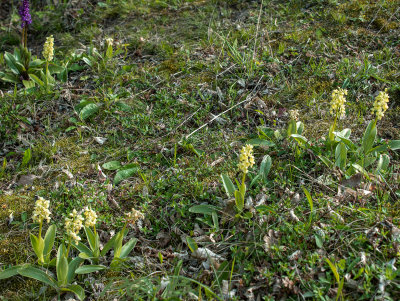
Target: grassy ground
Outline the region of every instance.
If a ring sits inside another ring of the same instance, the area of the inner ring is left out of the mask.
[[[400,87],[400,2],[395,0],[377,1],[358,0],[340,1],[239,1],[132,0],[116,1],[72,1],[49,7],[44,0],[34,4],[28,44],[33,54],[40,57],[45,37],[53,33],[55,40],[55,62],[71,66],[66,84],[58,81],[50,93],[38,89],[26,91],[23,86],[0,82],[0,159],[6,163],[0,171],[0,262],[2,267],[36,261],[29,240],[29,231],[37,232],[31,218],[36,195],[51,200],[52,222],[61,227],[64,219],[71,211],[89,205],[99,213],[99,233],[121,230],[124,213],[133,207],[143,212],[145,219],[130,229],[129,235],[139,240],[123,269],[80,276],[79,283],[84,286],[88,299],[177,300],[202,299],[251,300],[329,300],[400,299],[400,275],[398,271],[400,207],[399,154],[389,150],[390,166],[380,177],[372,171],[353,179],[352,191],[339,194],[338,187],[347,177],[337,168],[327,168],[317,157],[315,151],[298,148],[293,141],[279,138],[287,127],[289,110],[297,109],[305,126],[305,134],[317,147],[333,121],[328,111],[332,89],[340,87],[348,89],[346,117],[339,121],[340,128],[352,128],[352,141],[359,141],[368,122],[374,118],[371,111],[375,96],[386,88],[390,98],[389,109],[378,125],[378,140],[399,139]],[[268,142],[254,148],[256,165],[249,174],[246,212],[252,212],[252,218],[235,216],[234,202],[224,192],[220,175],[238,176],[238,154],[246,141],[257,138]],[[0,295],[4,300],[51,299],[56,293],[31,279],[18,277],[0,281]],[[19,20],[16,1],[0,4],[1,21],[0,52],[11,51],[19,42]],[[188,237],[224,258],[212,264],[194,257],[187,244]],[[105,163],[115,161],[134,170],[130,176],[114,186],[117,170],[107,170]],[[255,180],[262,158],[271,155],[273,168],[265,181]],[[192,206],[201,204],[214,205],[217,215],[195,213]],[[114,39],[113,54],[107,58],[105,38]],[[83,109],[89,103],[96,104],[96,109],[84,116]],[[23,164],[24,152],[31,149],[32,158]],[[312,209],[302,188],[311,193]],[[2,54],[0,71],[7,70]],[[215,296],[200,287],[199,283],[210,288]],[[336,267],[337,275],[327,262],[327,257]],[[14,219],[10,225],[7,219],[12,212]],[[99,56],[93,55],[93,46],[98,50]],[[56,241],[61,242],[64,236],[60,233]],[[343,278],[343,292],[338,288]]]

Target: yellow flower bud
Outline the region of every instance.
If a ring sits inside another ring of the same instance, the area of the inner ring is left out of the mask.
[[[65,227],[67,234],[71,239],[75,241],[75,245],[76,244],[82,239],[78,236],[78,234],[83,225],[82,223],[84,219],[83,218],[81,214],[77,214],[79,213],[74,209],[72,213],[69,214],[69,219],[68,216],[65,220]]]
[[[292,120],[293,120],[297,121],[299,118],[299,111],[297,110],[289,110],[289,115],[291,119]]]
[[[132,207],[132,211],[128,213],[125,213],[126,217],[125,219],[127,223],[134,224],[136,223],[136,221],[142,218],[144,218],[144,215],[139,211],[133,208]]]
[[[377,120],[381,120],[383,118],[384,114],[388,108],[389,97],[387,93],[387,90],[379,92],[378,96],[375,99],[375,100],[372,111],[376,113]]]
[[[245,174],[249,173],[248,172],[248,168],[253,166],[255,163],[253,153],[252,155],[253,150],[253,146],[248,144],[242,148],[241,153],[239,158],[240,162],[239,161],[238,168]]]
[[[113,46],[113,42],[114,42],[113,38],[106,38],[105,40],[108,47],[112,47]]]
[[[84,212],[85,220],[85,226],[88,227],[94,227],[96,225],[97,215],[95,211],[87,207],[86,207]]]
[[[335,89],[332,93],[332,97],[330,113],[333,115],[337,115],[342,118],[345,114],[345,104],[346,102],[345,95],[347,95],[347,91],[348,90],[339,88],[340,89]]]
[[[43,52],[42,53],[44,58],[49,62],[53,60],[54,52],[54,39],[52,35],[48,37],[47,37],[43,48]]]
[[[35,209],[34,209],[32,218],[35,222],[40,223],[45,219],[46,219],[48,223],[50,220],[50,216],[51,212],[49,210],[49,206],[50,202],[49,201],[44,199],[41,197],[39,197],[35,204]]]

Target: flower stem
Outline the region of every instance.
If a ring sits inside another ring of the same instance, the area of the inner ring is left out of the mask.
[[[125,223],[122,230],[121,231],[122,235],[124,235],[124,232],[128,223],[129,222],[125,222]]]
[[[27,30],[28,32],[27,23],[24,28],[25,30],[25,35],[24,40],[25,48],[27,48]]]
[[[66,256],[68,258],[69,253],[71,245],[71,239],[69,236],[68,243],[68,244]]]
[[[25,47],[24,43],[25,41],[24,36],[25,28],[26,27],[22,28],[21,39],[21,43],[22,47]]]
[[[48,67],[49,63],[46,59],[46,71],[45,78],[46,92],[49,92],[48,85]]]
[[[38,238],[41,238],[42,228],[43,221],[40,221],[39,227],[39,231]]]

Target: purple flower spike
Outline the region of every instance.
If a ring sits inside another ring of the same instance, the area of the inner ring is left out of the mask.
[[[31,24],[32,23],[31,14],[30,16],[29,0],[23,0],[21,5],[19,8],[19,14],[21,18],[21,27],[23,28],[26,26]]]

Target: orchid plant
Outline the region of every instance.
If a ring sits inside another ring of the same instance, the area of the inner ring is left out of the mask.
[[[290,135],[297,141],[299,146],[312,150],[324,164],[331,168],[337,167],[342,171],[347,178],[356,173],[362,173],[368,180],[369,176],[367,169],[376,163],[375,173],[386,172],[390,162],[390,158],[386,153],[387,149],[395,150],[400,149],[400,140],[388,141],[376,146],[375,143],[377,139],[377,122],[382,119],[388,107],[389,97],[386,90],[380,92],[375,99],[372,111],[375,115],[374,119],[370,121],[364,132],[360,146],[350,140],[351,133],[351,129],[347,128],[340,131],[336,131],[338,118],[345,116],[345,107],[347,91],[342,89],[337,89],[332,92],[331,113],[335,118],[329,130],[325,153],[321,153],[321,149],[311,146],[307,138],[301,135]]]
[[[71,292],[75,294],[79,300],[85,300],[85,293],[83,288],[74,282],[75,276],[81,274],[86,274],[107,269],[107,266],[97,264],[99,257],[104,256],[112,248],[114,248],[114,256],[110,266],[113,268],[118,267],[134,248],[137,240],[133,237],[123,246],[123,240],[127,232],[126,228],[128,224],[134,223],[139,219],[144,217],[142,213],[134,209],[126,215],[124,227],[119,233],[112,237],[100,252],[100,241],[96,229],[97,213],[90,208],[86,207],[83,214],[84,216],[75,209],[69,214],[65,220],[65,227],[68,244],[67,248],[63,242],[59,245],[56,257],[50,260],[52,250],[53,250],[57,227],[54,224],[49,227],[44,238],[42,238],[42,229],[44,220],[50,223],[50,201],[43,199],[40,196],[36,202],[32,217],[33,221],[39,224],[39,235],[30,234],[33,249],[38,258],[39,267],[28,264],[19,265],[11,267],[0,272],[0,280],[19,275],[37,280],[52,287],[60,294],[67,292]],[[86,235],[90,248],[81,243],[81,238],[78,233],[84,227]],[[76,258],[70,258],[71,252],[71,245],[82,252]],[[93,263],[88,265],[81,265],[87,258]],[[55,275],[49,271],[50,267],[55,267]],[[42,269],[44,265],[47,269]]]

